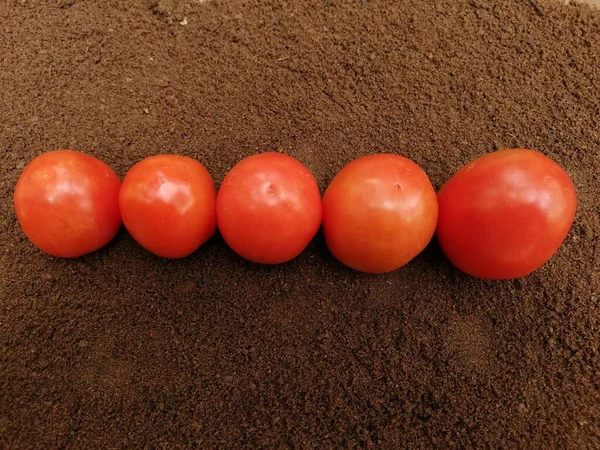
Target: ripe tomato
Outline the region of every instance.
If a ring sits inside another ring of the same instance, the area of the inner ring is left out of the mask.
[[[317,232],[321,222],[322,214],[321,197],[317,183],[311,172],[301,163],[292,157],[277,153],[268,152],[247,157],[232,168],[225,178],[220,188],[217,199],[217,216],[219,229],[224,239],[234,252],[251,261],[264,264],[278,264],[292,259],[303,251]]]
[[[466,273],[478,277],[490,279],[509,279],[525,276],[543,265],[558,249],[567,235],[575,216],[577,200],[574,185],[563,169],[554,162],[539,152],[523,149],[506,149],[482,156],[461,169],[442,187],[438,195],[440,212],[437,234],[442,249],[453,264]]]
[[[213,180],[205,167],[199,162],[189,157],[174,155],[157,155],[146,158],[134,165],[125,176],[119,196],[119,204],[125,227],[136,241],[148,251],[165,258],[180,258],[190,255],[211,237],[216,232],[216,191]]]
[[[106,164],[93,156],[70,150],[56,150],[39,155],[25,167],[16,185],[14,196],[14,206],[18,220],[25,234],[32,243],[44,252],[57,257],[77,257],[94,251],[104,246],[113,239],[121,225],[118,203],[118,194],[121,182],[114,171]]]
[[[435,191],[424,171],[414,162],[404,157],[392,154],[376,154],[359,158],[345,166],[333,179],[323,196],[323,226],[327,245],[334,256],[347,266],[358,271],[373,273],[383,273],[395,270],[408,263],[426,247],[434,234],[438,211]]]

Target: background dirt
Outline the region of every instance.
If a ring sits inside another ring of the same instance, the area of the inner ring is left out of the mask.
[[[0,4],[0,449],[105,448],[512,448],[600,449],[600,111],[600,13],[580,6],[546,2],[467,0],[422,1],[310,0],[287,2],[235,1],[144,1],[16,0]],[[122,177],[133,163],[150,154],[172,152],[196,157],[209,168],[217,183],[239,159],[254,152],[277,150],[298,158],[312,169],[323,190],[342,165],[361,155],[381,151],[401,153],[424,167],[437,188],[462,165],[477,156],[503,147],[530,147],[544,152],[567,169],[577,186],[580,203],[576,222],[558,254],[538,272],[518,281],[486,282],[463,276],[446,261],[435,242],[409,266],[385,276],[367,276],[348,271],[328,254],[321,236],[296,260],[278,267],[248,264],[229,251],[218,236],[185,261],[165,261],[148,254],[123,231],[106,249],[77,260],[55,260],[36,251],[22,235],[12,209],[12,189],[25,163],[44,151],[65,147],[86,151],[108,162]]]

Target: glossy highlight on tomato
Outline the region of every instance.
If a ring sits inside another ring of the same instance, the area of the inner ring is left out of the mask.
[[[234,252],[250,261],[263,264],[274,264],[283,263],[296,257],[303,251],[318,231],[322,217],[322,207],[319,187],[313,175],[305,165],[291,157],[280,153],[268,152],[247,157],[234,166],[226,176],[220,188],[217,199],[217,216],[219,229],[225,241]]]
[[[128,231],[137,242],[149,251],[164,258],[182,258],[190,255],[209,239],[216,232],[216,191],[213,180],[205,167],[195,159],[177,155],[164,154],[149,157],[134,165],[125,176],[119,197],[119,203],[124,224]]]
[[[526,276],[539,268],[554,255],[566,237],[575,217],[577,205],[577,197],[574,185],[568,175],[560,166],[540,152],[527,149],[505,149],[482,156],[461,169],[447,181],[438,193],[439,209],[439,221],[437,227],[437,236],[442,249],[453,264],[469,275],[489,279],[510,279]]]
[[[397,269],[408,263],[426,247],[434,234],[438,211],[436,193],[427,176],[420,166],[409,159],[395,154],[375,154],[356,159],[347,165],[334,177],[323,197],[323,227],[327,245],[334,256],[344,264],[355,270],[370,273],[386,273]]]
[[[118,194],[121,183],[115,172],[106,164],[93,156],[73,150],[54,150],[38,156],[25,167],[16,184],[14,195],[14,206],[18,220],[26,236],[37,247],[52,256],[70,258],[79,257],[97,250],[109,243],[117,233],[121,225],[121,220],[118,204]]]

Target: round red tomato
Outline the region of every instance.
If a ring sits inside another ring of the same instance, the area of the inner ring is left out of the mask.
[[[321,223],[322,213],[321,197],[317,183],[311,172],[299,161],[289,156],[271,152],[251,156],[239,162],[226,176],[220,188],[217,199],[217,216],[219,229],[224,239],[233,251],[251,261],[264,264],[278,264],[292,259],[303,251],[315,235]]]
[[[437,235],[442,249],[452,263],[467,274],[486,279],[508,279],[522,277],[536,270],[552,257],[564,240],[574,220],[577,203],[575,188],[569,177],[561,167],[539,152],[523,149],[507,149],[488,154],[475,160],[461,169],[441,188],[438,197],[440,211]]]
[[[156,255],[166,258],[180,258],[190,255],[211,237],[216,232],[216,191],[213,180],[207,170],[200,162],[188,157],[176,155],[157,155],[146,158],[134,165],[125,176],[119,197],[119,203],[124,225],[133,238],[143,247]]]
[[[359,158],[345,166],[333,179],[323,196],[323,225],[327,246],[336,258],[354,270],[370,273],[383,273],[395,270],[408,263],[426,247],[434,234],[438,210],[435,191],[424,171],[414,162],[404,157],[392,154],[377,154]]]
[[[25,167],[16,185],[14,196],[14,205],[18,220],[25,234],[32,243],[44,252],[57,257],[78,257],[94,251],[106,245],[115,236],[121,225],[118,203],[118,194],[121,182],[114,171],[106,164],[93,156],[70,150],[56,150],[39,155]]]

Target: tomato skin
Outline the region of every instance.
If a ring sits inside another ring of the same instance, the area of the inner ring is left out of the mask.
[[[304,250],[319,229],[322,217],[322,207],[319,187],[312,173],[299,161],[289,156],[273,152],[268,152],[247,157],[231,169],[224,179],[217,196],[217,216],[219,229],[225,241],[234,252],[246,259],[259,264],[277,264],[286,262],[294,258]]]
[[[205,167],[195,159],[179,155],[163,154],[149,157],[138,162],[126,173],[119,196],[119,204],[125,227],[134,239],[147,250],[160,257],[174,259],[190,256],[216,232],[216,190],[211,176]]]
[[[14,205],[17,218],[26,236],[38,248],[48,254],[57,257],[72,258],[82,256],[97,250],[109,243],[117,233],[121,225],[121,219],[118,206],[118,194],[121,183],[117,175],[107,164],[88,154],[70,150],[54,150],[43,154],[32,160],[24,169],[17,182],[14,194]]]
[[[323,227],[327,245],[335,257],[347,266],[355,270],[368,273],[387,273],[402,267],[419,254],[429,243],[435,231],[438,209],[435,191],[424,171],[410,159],[394,154],[375,154],[356,159],[341,169],[329,185],[323,197]]]
[[[437,236],[442,249],[453,264],[467,274],[484,279],[511,279],[526,276],[539,268],[554,255],[566,237],[575,217],[577,205],[577,197],[574,185],[565,171],[553,161],[537,151],[525,149],[506,149],[482,156],[461,169],[447,181],[438,194],[440,211],[437,229]]]

